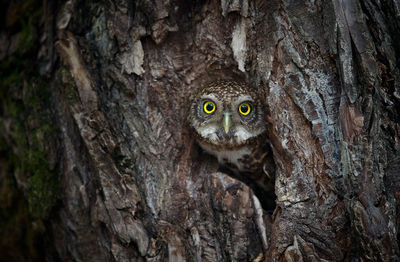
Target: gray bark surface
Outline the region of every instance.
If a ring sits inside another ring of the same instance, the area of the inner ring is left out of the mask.
[[[58,11],[54,19],[46,20],[49,43],[45,44],[47,65],[41,73],[50,77],[52,110],[58,130],[57,147],[62,196],[61,201],[48,221],[59,258],[64,261],[400,261],[399,257],[400,121],[400,75],[398,70],[400,46],[400,1],[344,0],[303,1],[280,0],[262,1],[87,1],[69,0],[55,7],[50,4],[46,8]],[[268,107],[268,133],[276,169],[276,207],[272,215],[261,208],[262,204],[247,185],[219,171],[216,160],[202,152],[195,143],[185,122],[189,96],[204,83],[215,80],[240,77],[250,85],[261,90]]]

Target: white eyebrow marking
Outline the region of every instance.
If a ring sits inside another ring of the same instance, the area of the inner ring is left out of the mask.
[[[245,102],[243,101],[248,101],[253,102],[253,100],[251,96],[247,95],[243,95],[239,96],[238,100],[237,98],[238,103]]]
[[[202,96],[201,95],[201,99],[208,99],[216,101],[215,100],[217,99],[215,95],[211,94],[207,94]]]

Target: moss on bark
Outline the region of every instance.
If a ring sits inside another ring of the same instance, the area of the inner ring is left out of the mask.
[[[40,75],[37,54],[40,47],[39,39],[41,27],[42,7],[42,1],[32,1],[14,2],[9,3],[4,30],[16,40],[16,45],[8,48],[6,57],[0,60],[0,185],[0,234],[2,238],[0,245],[0,254],[11,261],[42,261],[48,258],[47,253],[46,236],[48,229],[46,222],[60,197],[59,180],[56,163],[56,139],[57,133],[53,123],[50,102],[50,84]]]

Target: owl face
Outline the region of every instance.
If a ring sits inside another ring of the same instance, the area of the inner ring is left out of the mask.
[[[266,132],[264,107],[257,95],[257,93],[244,83],[229,81],[218,81],[210,84],[201,89],[198,93],[193,96],[188,117],[188,121],[196,133],[197,137],[200,142],[222,147],[237,147],[246,143],[251,139],[257,137]]]

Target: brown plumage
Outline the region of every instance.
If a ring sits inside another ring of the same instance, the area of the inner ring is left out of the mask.
[[[267,142],[267,133],[265,115],[265,106],[256,91],[246,84],[242,82],[228,81],[218,81],[209,84],[198,90],[191,98],[191,103],[188,115],[188,122],[192,129],[197,142],[206,152],[216,157],[223,168],[227,168],[232,171],[234,175],[244,181],[258,191],[269,192],[273,191],[274,175],[273,162],[270,156],[270,149]]]

